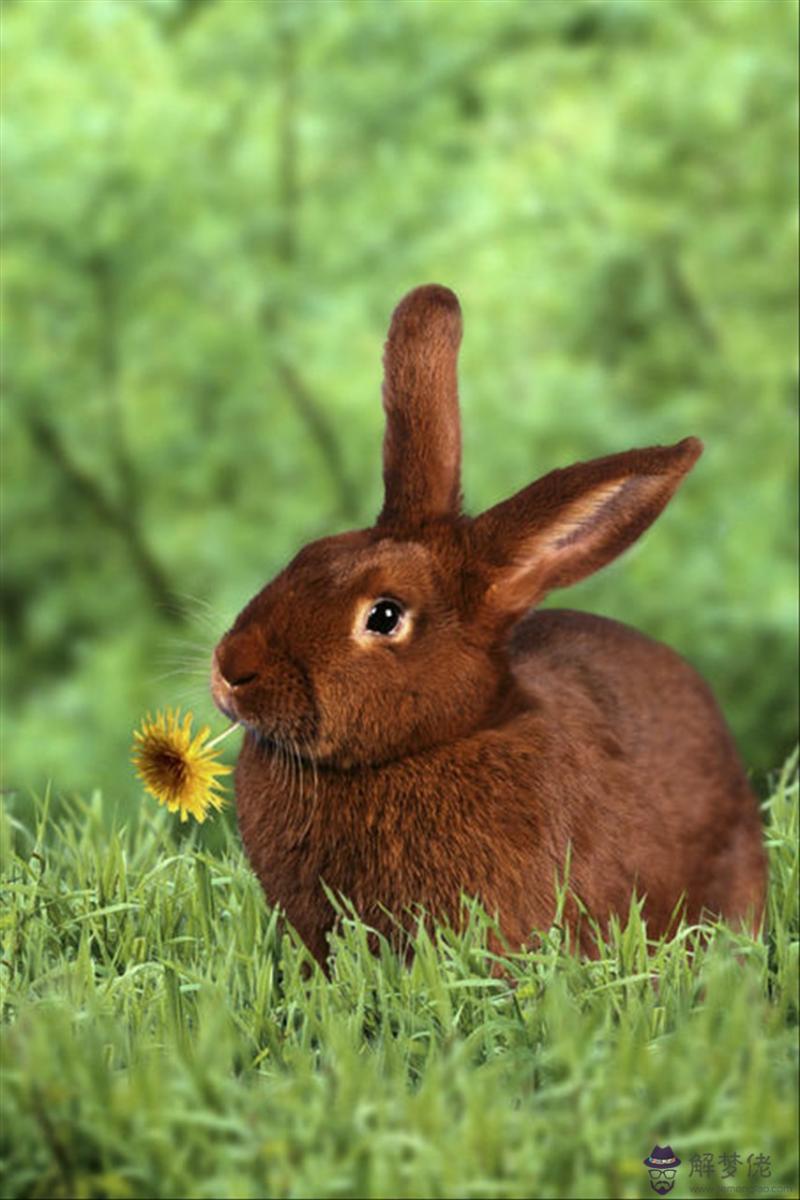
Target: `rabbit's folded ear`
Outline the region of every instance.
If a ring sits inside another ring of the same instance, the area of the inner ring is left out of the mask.
[[[493,610],[513,616],[520,615],[550,590],[572,584],[601,568],[630,546],[661,512],[702,451],[702,442],[688,437],[674,446],[634,450],[553,471],[477,518],[473,528],[477,551],[488,577],[487,600]]]
[[[383,454],[385,501],[378,523],[416,527],[431,519],[459,514],[460,508],[460,468],[461,446],[457,383],[457,358],[462,329],[459,301],[449,289],[436,284],[420,287],[407,294],[394,311],[385,348],[383,398],[386,420]]]

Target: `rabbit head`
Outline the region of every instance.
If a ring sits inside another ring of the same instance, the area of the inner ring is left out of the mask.
[[[673,446],[634,450],[554,471],[472,520],[462,513],[460,481],[461,445],[456,364],[462,329],[458,300],[449,289],[431,284],[410,292],[395,309],[385,347],[383,396],[386,419],[383,453],[384,505],[374,527],[312,542],[249,602],[214,651],[211,688],[218,707],[266,744],[291,744],[299,756],[342,769],[378,764],[465,736],[519,703],[505,648],[511,625],[551,589],[572,584],[603,566],[627,548],[660,513],[702,449],[691,437]]]

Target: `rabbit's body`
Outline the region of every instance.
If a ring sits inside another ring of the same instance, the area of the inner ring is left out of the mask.
[[[461,319],[454,295],[435,285],[412,292],[395,311],[385,355],[384,508],[375,528],[324,539],[307,547],[247,605],[215,651],[211,687],[220,708],[248,729],[236,771],[237,808],[243,841],[270,903],[279,904],[321,962],[335,915],[322,885],[347,898],[370,925],[389,935],[418,908],[457,924],[463,894],[479,897],[510,946],[520,946],[555,918],[556,890],[570,853],[569,887],[601,926],[611,914],[626,915],[633,891],[644,898],[650,933],[666,932],[680,909],[694,920],[704,912],[758,924],[763,904],[765,869],[758,811],[729,732],[706,684],[673,651],[615,622],[562,609],[528,613],[545,592],[581,579],[619,554],[655,519],[701,451],[696,440],[615,455],[551,473],[473,520],[460,513],[460,442],[455,367]],[[591,937],[572,898],[563,914],[589,953]]]
[[[461,893],[476,896],[497,920],[507,944],[517,948],[553,920],[556,887],[571,847],[570,885],[598,921],[627,910],[633,890],[646,898],[644,912],[652,935],[667,933],[685,891],[691,921],[705,911],[744,920],[758,911],[764,881],[759,819],[753,798],[713,696],[692,668],[666,647],[616,622],[576,612],[553,610],[531,614],[515,631],[510,660],[521,690],[516,706],[496,725],[484,725],[462,739],[373,767],[342,769],[293,764],[251,735],[247,738],[237,768],[238,813],[243,840],[270,902],[281,906],[310,949],[322,962],[335,915],[318,881],[348,898],[370,925],[391,938],[397,927],[386,912],[402,916],[421,905],[431,914],[457,924]],[[678,703],[681,721],[664,725],[659,700],[666,690]],[[591,953],[590,930],[583,926],[583,948]],[[661,768],[666,757],[672,765],[667,776]],[[611,650],[616,670],[607,670]]]

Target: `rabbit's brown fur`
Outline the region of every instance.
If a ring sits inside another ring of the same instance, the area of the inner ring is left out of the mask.
[[[450,291],[433,284],[410,293],[395,310],[385,352],[384,508],[375,527],[313,542],[247,605],[215,651],[211,685],[218,705],[247,729],[236,772],[237,807],[243,841],[270,903],[281,905],[318,960],[325,961],[334,914],[321,883],[348,898],[368,923],[391,936],[398,917],[418,908],[458,923],[461,893],[477,896],[497,920],[505,942],[517,948],[554,918],[556,884],[571,846],[570,886],[598,921],[627,912],[633,890],[644,897],[650,933],[665,933],[682,905],[691,920],[706,912],[757,924],[763,904],[765,870],[758,810],[727,727],[706,684],[674,652],[619,623],[571,611],[528,612],[544,594],[596,571],[630,545],[658,515],[702,450],[697,440],[627,452],[553,472],[473,520],[461,514],[456,358],[461,334],[459,303]],[[406,612],[391,635],[369,631],[364,624],[374,602],[389,596]],[[592,946],[573,902],[566,914],[585,950]]]

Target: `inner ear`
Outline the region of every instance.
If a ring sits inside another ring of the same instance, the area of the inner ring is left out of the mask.
[[[488,598],[493,605],[511,614],[520,614],[551,590],[577,582],[607,564],[631,545],[658,516],[702,450],[701,442],[690,438],[672,447],[654,447],[596,460],[551,473],[478,518],[474,525],[489,569]]]
[[[607,532],[607,521],[613,521],[613,505],[621,505],[638,483],[636,479],[621,479],[605,485],[567,505],[552,524],[521,541],[514,557],[490,588],[490,595],[501,598],[502,605],[514,611],[527,609],[547,591],[574,582],[574,550],[580,548],[581,560],[592,554],[593,544],[601,543]]]
[[[606,535],[607,522],[614,520],[614,509],[615,505],[622,516],[622,507],[626,501],[633,501],[636,490],[640,489],[642,481],[635,476],[613,481],[597,488],[567,505],[540,539],[539,552],[552,558],[580,541],[588,548],[593,536],[602,537]]]

